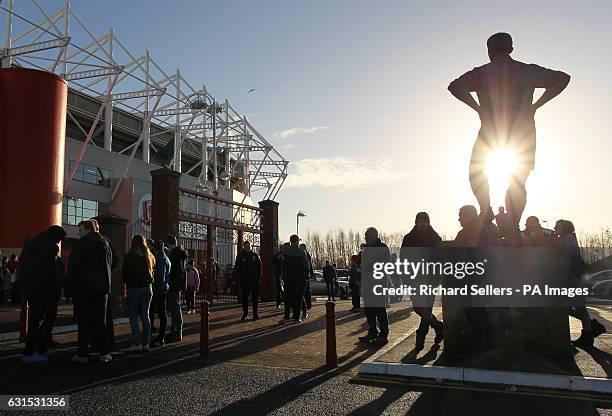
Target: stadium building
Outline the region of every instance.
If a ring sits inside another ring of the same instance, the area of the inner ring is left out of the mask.
[[[3,149],[10,149],[10,160],[4,152],[0,181],[4,194],[12,195],[11,201],[0,208],[0,248],[4,254],[20,250],[24,237],[40,232],[43,224],[61,222],[71,238],[78,238],[76,225],[82,220],[105,214],[112,214],[127,220],[128,235],[139,234],[150,236],[152,179],[151,172],[165,167],[180,173],[180,187],[202,195],[210,195],[223,203],[213,204],[195,200],[181,200],[181,209],[199,213],[214,209],[216,217],[235,222],[254,223],[258,221],[256,213],[233,209],[225,201],[251,206],[262,200],[274,200],[286,179],[288,162],[227,99],[218,99],[205,88],[195,88],[177,70],[169,72],[155,61],[150,51],[134,55],[112,31],[95,37],[68,5],[53,13],[46,13],[37,1],[31,0],[39,16],[23,15],[11,1],[7,2],[5,43],[0,52],[3,68],[0,72],[1,121],[13,127],[3,127]],[[235,236],[220,229],[215,237],[215,256],[221,264],[230,264],[235,254]],[[39,106],[54,106],[62,88],[67,88],[64,114],[56,114],[54,119],[30,118]],[[205,238],[199,226],[182,221],[179,228],[180,236],[194,244]],[[53,177],[54,170],[63,171],[63,178]],[[64,137],[52,134],[63,127]],[[40,77],[41,71],[51,76],[46,81]],[[46,211],[39,206],[51,205]]]

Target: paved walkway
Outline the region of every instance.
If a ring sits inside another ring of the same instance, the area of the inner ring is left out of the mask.
[[[262,319],[258,321],[240,322],[241,310],[238,306],[227,306],[212,310],[210,322],[211,338],[211,351],[209,359],[200,361],[202,366],[223,362],[265,367],[308,370],[320,368],[325,365],[325,306],[323,301],[314,301],[309,317],[301,324],[281,325],[282,311],[270,304],[262,304],[260,312]],[[108,364],[101,364],[92,359],[90,364],[83,366],[72,363],[69,358],[75,353],[76,333],[56,334],[53,339],[60,344],[53,352],[48,363],[37,365],[24,365],[20,362],[22,343],[11,341],[0,343],[0,379],[11,379],[7,393],[50,393],[73,389],[119,377],[132,377],[140,372],[152,370],[160,366],[180,370],[182,361],[197,359],[199,348],[199,315],[186,314],[184,336],[182,343],[170,344],[147,353],[121,354]],[[365,333],[366,325],[363,312],[350,312],[351,301],[338,301],[336,314],[337,350],[340,366],[350,361],[360,362],[377,349],[357,343],[357,337]],[[418,319],[406,303],[394,305],[388,310],[391,324],[390,339],[394,339],[414,327]],[[116,333],[120,347],[129,347],[129,324],[116,325]]]

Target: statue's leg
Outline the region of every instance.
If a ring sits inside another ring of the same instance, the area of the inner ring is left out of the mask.
[[[469,179],[471,187],[479,205],[481,213],[488,213],[491,208],[490,203],[489,186],[488,179],[484,173],[487,161],[487,155],[490,154],[490,147],[487,143],[480,139],[477,139],[472,151],[469,169]]]
[[[534,168],[535,162],[535,130],[532,128],[526,128],[525,132],[519,135],[520,138],[514,148],[518,161],[518,165],[516,170],[511,176],[508,190],[507,190],[505,199],[506,207],[513,230],[518,231],[521,218],[526,205],[526,190],[525,186],[529,175]]]
[[[526,189],[525,187],[527,179],[532,169],[522,166],[513,174],[510,179],[509,187],[506,193],[505,200],[506,208],[512,225],[512,229],[515,230],[519,227],[520,220],[526,205]]]

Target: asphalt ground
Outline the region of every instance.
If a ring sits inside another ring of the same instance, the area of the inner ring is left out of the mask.
[[[612,402],[579,399],[558,394],[495,392],[457,386],[430,386],[391,380],[364,379],[357,376],[357,367],[362,361],[376,352],[376,348],[359,344],[355,338],[365,330],[363,314],[349,311],[350,302],[338,302],[337,307],[337,323],[339,368],[329,371],[324,366],[325,320],[323,302],[315,302],[309,318],[300,325],[280,325],[276,322],[283,315],[270,304],[262,308],[262,321],[239,323],[240,309],[233,307],[211,311],[211,357],[202,361],[198,357],[198,316],[187,315],[186,335],[182,343],[169,345],[149,353],[120,354],[111,363],[103,364],[92,359],[87,365],[74,364],[69,360],[74,352],[74,334],[65,334],[55,337],[60,344],[46,364],[28,366],[20,364],[19,343],[7,343],[0,347],[0,394],[60,394],[69,396],[70,409],[66,414],[125,415],[166,415],[170,414],[255,415],[275,414],[308,415],[380,414],[437,415],[612,415]],[[391,339],[414,328],[417,318],[404,303],[390,307]],[[125,347],[130,343],[127,325],[117,327],[120,344]]]

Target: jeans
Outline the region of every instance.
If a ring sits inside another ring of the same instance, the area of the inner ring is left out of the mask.
[[[41,298],[39,299],[29,299],[28,322],[28,331],[26,335],[25,346],[23,354],[27,356],[36,353],[45,354],[49,343],[51,339],[53,324],[57,314],[57,300]]]
[[[153,296],[152,301],[151,310],[155,310],[159,317],[159,331],[158,340],[161,342],[165,340],[165,334],[167,325],[166,306],[167,299],[167,295],[163,294],[157,294]],[[151,312],[150,317],[152,323],[153,319],[153,315]]]
[[[591,319],[588,310],[585,306],[574,306],[569,308],[569,315],[575,318],[580,320],[582,325],[582,329],[585,331],[591,331]]]
[[[377,335],[385,339],[388,337],[389,331],[388,317],[387,312],[385,307],[365,307],[365,313],[366,317],[369,328],[368,333],[371,335]],[[378,330],[377,327],[377,321],[378,323]]]
[[[327,283],[326,281],[327,294],[328,300],[336,301],[335,300],[335,285],[333,281],[328,281]]]
[[[183,322],[180,302],[181,290],[172,289],[168,291],[167,300],[167,305],[171,316],[172,326],[172,333],[182,336],[182,330]]]
[[[100,354],[104,355],[108,353],[108,343],[106,323],[106,314],[108,298],[108,294],[84,294],[76,293],[74,299],[74,304],[78,327],[78,355],[82,357],[86,357],[90,339],[94,345],[98,346]]]
[[[290,313],[292,312],[294,320],[300,320],[300,312],[303,301],[304,292],[305,284],[304,279],[298,279],[296,280],[289,280],[285,281],[285,293],[286,297],[285,304],[285,318],[289,318]]]
[[[252,301],[253,316],[258,316],[258,306],[260,285],[258,281],[256,282],[250,282],[245,280],[240,282],[243,313],[243,316],[248,316],[248,305],[249,295],[251,295]]]
[[[112,306],[111,297],[109,296],[107,303],[106,314],[106,318],[105,320],[106,324],[107,344],[107,348],[111,349],[115,349],[116,345],[115,337],[114,332],[114,324],[112,312]],[[96,344],[98,340],[94,338],[89,341],[93,351],[100,352],[101,348],[98,344]]]
[[[127,290],[127,297],[128,311],[132,333],[132,345],[149,345],[151,328],[150,323],[149,310],[152,297],[152,290],[150,286],[145,288],[132,288]],[[142,325],[142,335],[141,333],[138,318],[140,318]]]
[[[276,300],[276,305],[278,308],[281,304],[283,300],[284,294],[283,286],[282,286],[280,277],[276,277],[276,294],[275,292]]]
[[[358,286],[353,286],[351,292],[352,300],[352,304],[353,308],[360,308],[360,300],[361,294],[360,287]]]
[[[195,299],[196,291],[195,287],[191,287],[187,289],[186,294],[186,305],[188,310],[195,310]]]
[[[303,313],[306,313],[306,309],[311,309],[312,307],[312,294],[309,280],[306,280],[304,291],[304,296],[303,294],[304,301],[302,305],[302,309]]]

